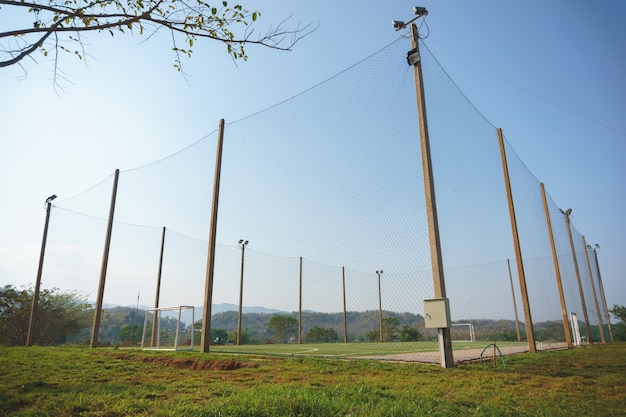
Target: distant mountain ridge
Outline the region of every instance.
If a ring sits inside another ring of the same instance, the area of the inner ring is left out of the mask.
[[[258,306],[242,306],[242,313],[269,314],[285,313],[287,312],[275,309],[270,309]],[[221,303],[219,304],[212,304],[211,314],[213,315],[229,311],[238,311],[240,306],[229,303]],[[154,307],[151,306],[141,305],[126,305],[124,306],[117,304],[106,303],[102,305],[104,309],[109,309],[119,307],[124,307],[142,310],[145,311]],[[195,313],[196,317],[201,317],[203,312],[203,306],[195,306]],[[91,304],[95,306],[95,302],[90,302]],[[164,307],[171,307],[169,306],[161,306]]]
[[[341,337],[344,333],[344,326],[347,321],[347,333],[349,341],[370,341],[372,332],[377,336],[380,323],[378,310],[361,311],[347,311],[344,319],[344,313],[327,313],[302,311],[302,330],[304,335],[315,326],[324,329],[333,329]],[[107,304],[101,321],[100,340],[118,343],[117,338],[122,327],[126,325],[144,325],[147,306],[122,306]],[[279,314],[298,320],[298,312],[294,311],[289,312],[252,306],[254,307],[243,307],[242,328],[249,340],[255,343],[262,343],[271,339],[271,335],[267,332],[272,315]],[[500,341],[517,341],[515,321],[510,320],[478,319],[468,319],[461,322],[473,324],[477,340]],[[212,305],[211,328],[225,331],[230,335],[238,328],[238,305],[224,303]],[[406,312],[402,313],[383,311],[384,318],[396,318],[398,332],[404,328],[418,329],[424,340],[436,340],[436,334],[431,329],[424,329],[424,319],[421,315]],[[563,324],[559,321],[535,322],[535,335],[537,340],[564,340]],[[466,340],[469,330],[453,326],[453,332],[457,334],[456,340]],[[193,321],[188,310],[181,315],[181,320],[187,327]],[[194,307],[194,319],[196,323],[202,320],[202,307]],[[170,311],[162,314],[171,324],[171,320],[177,318],[178,311]],[[596,325],[592,328],[593,340],[599,340],[599,332]],[[77,337],[88,340],[90,329],[86,329]],[[524,323],[520,323],[522,332],[521,337],[525,338],[523,331]],[[584,323],[579,321],[579,326],[584,327]]]

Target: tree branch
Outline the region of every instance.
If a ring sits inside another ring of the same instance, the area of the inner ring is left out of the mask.
[[[136,0],[125,3],[118,0],[95,0],[80,6],[84,0],[41,0],[45,5],[32,0],[0,0],[0,5],[18,7],[29,12],[35,12],[36,19],[32,27],[8,30],[0,33],[0,54],[9,59],[0,59],[0,67],[5,67],[19,63],[38,49],[42,49],[47,56],[46,45],[55,50],[55,73],[58,69],[58,50],[67,50],[58,40],[67,40],[76,42],[82,46],[85,54],[84,46],[80,38],[80,33],[106,30],[117,29],[123,32],[126,27],[132,31],[137,24],[142,36],[145,29],[144,25],[154,27],[153,34],[160,28],[168,29],[172,35],[176,66],[180,69],[182,55],[191,56],[194,39],[207,39],[226,44],[230,57],[247,59],[244,49],[245,44],[260,45],[273,49],[290,51],[297,42],[317,29],[308,25],[294,29],[285,29],[283,25],[287,18],[274,28],[270,27],[267,31],[254,38],[255,29],[249,29],[249,24],[255,22],[260,13],[246,11],[239,5],[229,7],[225,1],[219,9],[212,7],[203,0],[196,0],[192,3],[185,0],[169,0],[162,9],[162,0]],[[185,37],[185,48],[177,48],[175,34]],[[77,33],[76,37],[70,36],[60,39],[57,35],[69,32]],[[54,33],[57,41],[51,43],[48,39]],[[11,42],[12,38],[16,39],[14,46]],[[81,58],[79,51],[74,52]],[[288,43],[282,43],[289,37]]]
[[[0,67],[4,67],[12,65],[17,63],[34,52],[34,51],[38,49],[49,36],[55,32],[52,26],[39,40],[37,43],[33,43],[16,56],[11,59],[4,61],[0,61]]]

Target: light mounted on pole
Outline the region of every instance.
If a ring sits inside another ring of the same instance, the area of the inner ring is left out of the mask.
[[[36,323],[37,317],[40,287],[45,251],[51,206],[52,201],[58,197],[55,193],[46,199],[44,204],[46,211],[46,216],[45,221],[38,268],[31,311],[27,336],[26,346],[31,346],[34,341]]]
[[[412,23],[419,18],[428,15],[428,10],[424,7],[413,6],[413,12],[416,17],[405,23],[406,22],[396,20],[392,21],[392,25],[396,30],[400,30],[406,27],[410,24]]]
[[[244,266],[244,260],[245,248],[250,241],[241,239],[240,239],[238,243],[242,250],[241,261],[240,289],[238,320],[237,341],[237,345],[241,345],[241,338],[242,316],[242,310],[243,288]]]
[[[607,305],[605,293],[598,259],[598,252],[600,249],[600,244],[595,244],[593,245],[587,245],[588,249],[593,250],[596,265],[597,277],[599,285],[599,290],[604,307],[605,315],[606,320],[610,338],[610,342],[614,342],[614,337],[610,320],[608,305]]]
[[[584,319],[588,342],[592,343],[592,336],[590,324],[588,316],[586,303],[578,263],[576,252],[571,229],[571,217],[572,209],[570,208],[566,210],[558,209],[564,216],[568,234],[576,279],[578,287],[582,310]]]
[[[420,17],[424,17],[428,15],[427,8],[415,6],[413,10],[415,17],[409,21],[405,23],[406,22],[396,20],[392,21],[392,26],[398,31],[402,30],[411,24]],[[409,66],[415,66],[420,60],[420,56],[417,46],[407,52],[407,62]]]
[[[416,16],[408,22],[395,21],[391,24],[398,30],[405,28],[410,24],[411,34],[411,49],[407,55],[408,64],[413,66],[415,83],[420,144],[424,185],[424,191],[426,207],[434,291],[434,299],[445,299],[446,295],[441,246],[440,242],[435,193],[435,182],[433,178],[433,167],[430,148],[426,106],[421,61],[419,55],[419,31],[417,26],[413,21],[428,14],[427,10],[422,7],[414,7],[413,12]],[[438,340],[442,367],[446,368],[454,366],[450,331],[450,327],[438,328]]]
[[[376,273],[378,277],[378,284],[379,306],[379,342],[383,342],[384,340],[383,335],[382,314],[382,307],[381,286],[381,275],[383,274],[383,270],[377,270]]]

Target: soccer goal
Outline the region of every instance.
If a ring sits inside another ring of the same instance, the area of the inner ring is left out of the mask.
[[[453,323],[451,329],[451,340],[454,342],[475,342],[475,338],[474,327],[472,323]]]
[[[147,309],[144,322],[141,345],[141,349],[166,350],[171,350],[175,351],[184,350],[193,350],[194,346],[194,325],[195,320],[194,313],[195,308],[192,306],[173,306],[175,307],[151,308]],[[190,325],[185,324],[185,319],[190,321]]]

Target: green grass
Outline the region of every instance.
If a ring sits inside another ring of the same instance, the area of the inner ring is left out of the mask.
[[[0,416],[352,416],[617,416],[626,415],[626,344],[608,344],[570,350],[520,354],[506,358],[507,371],[495,370],[488,364],[467,364],[446,370],[434,365],[345,360],[344,346],[288,345],[293,351],[282,357],[265,345],[271,355],[263,355],[258,352],[234,353],[234,346],[215,347],[209,355],[196,352],[163,352],[102,348],[98,349],[33,347],[0,348]],[[302,352],[307,347],[314,347],[326,357],[312,357]]]
[[[394,354],[422,352],[437,352],[439,348],[438,342],[394,342],[378,343],[374,342],[362,343],[322,343],[286,344],[240,345],[219,345],[210,347],[211,351],[217,353],[248,354],[323,357],[332,358],[387,355]],[[453,350],[481,349],[487,346],[490,342],[482,341],[478,342],[453,342]],[[527,346],[527,342],[497,342],[498,347],[511,346]],[[199,347],[195,347],[196,352]]]

